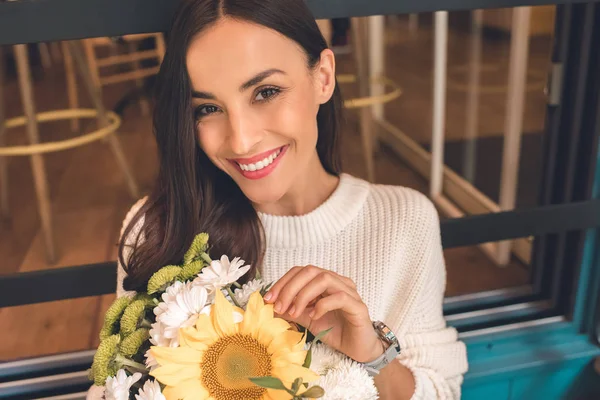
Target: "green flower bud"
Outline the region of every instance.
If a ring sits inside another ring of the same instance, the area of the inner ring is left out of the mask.
[[[205,253],[208,248],[208,244],[209,236],[207,233],[201,233],[196,235],[192,242],[191,246],[184,256],[184,266],[192,262],[197,260],[201,257],[202,253]]]
[[[191,279],[197,276],[204,267],[205,263],[201,260],[197,260],[183,266],[180,274],[177,278],[182,281],[186,281]]]
[[[127,336],[131,334],[138,329],[138,326],[144,318],[146,310],[149,305],[145,300],[135,300],[127,306],[121,318],[120,323],[120,333],[125,336]]]
[[[103,386],[107,378],[115,375],[119,368],[114,362],[117,355],[117,349],[121,339],[119,334],[109,336],[101,342],[94,356],[92,367],[92,373],[94,382],[96,385]]]
[[[101,341],[114,334],[118,333],[120,328],[119,326],[119,322],[127,306],[131,303],[131,299],[125,296],[116,299],[111,305],[107,311],[104,318],[104,322],[99,335]]]
[[[181,267],[172,265],[161,268],[160,270],[153,274],[148,283],[147,290],[148,294],[151,295],[164,290],[173,283],[181,272]]]
[[[147,305],[153,305],[153,298],[149,295],[145,293],[138,293],[133,297],[133,301],[138,300],[143,300],[149,304]]]
[[[119,350],[122,355],[129,358],[134,356],[138,352],[140,348],[150,337],[149,330],[145,328],[140,328],[135,331],[120,342]]]

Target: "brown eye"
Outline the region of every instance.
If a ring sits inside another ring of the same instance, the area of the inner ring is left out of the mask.
[[[198,119],[202,117],[210,115],[219,111],[218,107],[213,105],[201,105],[196,108],[195,115],[196,119]]]
[[[260,90],[255,98],[256,101],[265,101],[277,95],[280,91],[280,89],[272,87],[271,87]]]

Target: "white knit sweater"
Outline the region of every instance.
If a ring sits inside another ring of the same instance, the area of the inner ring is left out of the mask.
[[[431,202],[423,194],[408,188],[372,184],[343,173],[335,192],[317,209],[303,216],[276,216],[259,214],[266,233],[266,253],[261,273],[267,281],[277,280],[291,267],[311,264],[334,271],[350,278],[357,284],[359,294],[368,307],[373,320],[382,320],[393,330],[400,341],[402,350],[398,359],[413,372],[417,384],[413,400],[459,399],[463,375],[467,370],[466,348],[457,338],[457,332],[452,328],[447,328],[442,312],[446,275],[440,237],[438,214]],[[125,272],[119,264],[117,292],[119,296],[129,294],[121,288]],[[129,212],[123,223],[124,229],[143,203],[143,198]],[[130,238],[136,237],[143,224],[141,219],[131,233]]]

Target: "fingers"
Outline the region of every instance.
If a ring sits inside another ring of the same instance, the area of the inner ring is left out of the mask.
[[[300,288],[297,294],[292,298],[288,313],[291,317],[296,318],[304,312],[307,306],[311,306],[314,302],[318,301],[320,297],[325,297],[340,292],[344,292],[356,300],[361,300],[357,292],[351,289],[338,277],[323,270],[307,284]],[[285,296],[287,302],[287,294],[284,289],[280,297],[282,300]]]
[[[296,276],[304,268],[296,266],[292,268],[285,274],[276,282],[272,286],[269,290],[264,296],[264,300],[269,303],[274,303],[278,298],[280,292],[282,288],[286,286],[286,284]]]
[[[305,267],[294,267],[279,280],[273,286],[265,296],[265,300],[271,303],[275,302],[274,311],[279,314],[287,313],[293,317],[299,315],[304,309],[309,304],[319,295],[326,295],[340,291],[346,291],[360,301],[360,297],[356,291],[356,287],[352,281],[348,278],[343,277],[336,273],[313,266],[307,266]]]
[[[361,301],[356,299],[348,293],[342,291],[320,299],[315,305],[314,308],[309,315],[310,318],[317,320],[324,316],[327,313],[332,311],[339,310],[350,316],[355,316],[358,320],[366,314],[368,315],[368,310],[365,304]]]

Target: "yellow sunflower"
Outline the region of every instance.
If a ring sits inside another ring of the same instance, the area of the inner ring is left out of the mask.
[[[210,315],[200,314],[195,326],[179,329],[180,347],[174,348],[153,346],[150,351],[160,365],[150,374],[167,387],[162,391],[167,400],[175,399],[220,400],[276,400],[291,399],[290,395],[282,390],[268,389],[254,385],[248,378],[266,376],[278,378],[289,388],[296,378],[302,378],[304,382],[312,382],[319,376],[309,369],[302,366],[306,356],[304,349],[305,339],[302,333],[290,329],[290,324],[281,318],[274,318],[272,305],[265,305],[258,291],[251,295],[245,312],[238,308],[234,308],[225,298],[221,292],[217,291],[215,302],[212,307]],[[234,310],[243,314],[243,322],[235,323],[233,317]]]

